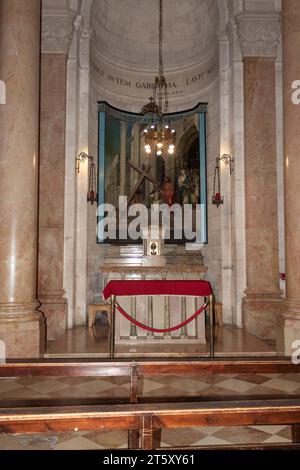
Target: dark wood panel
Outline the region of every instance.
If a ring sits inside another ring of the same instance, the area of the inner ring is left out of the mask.
[[[11,362],[4,364],[0,364],[0,377],[49,376],[56,376],[81,377],[90,376],[94,377],[119,376],[130,376],[133,369],[140,376],[177,375],[190,375],[220,373],[224,374],[229,373],[300,373],[300,367],[294,364],[289,360],[277,360],[206,360],[188,361],[184,360],[180,361],[134,361],[130,362],[126,361],[105,361],[81,361],[73,362],[65,361],[49,362],[45,361],[33,362]]]
[[[296,400],[281,400],[245,402],[241,401],[229,402],[188,403],[178,404],[118,405],[73,407],[4,409],[0,409],[0,432],[39,432],[52,431],[59,432],[77,430],[132,429],[141,429],[142,440],[149,447],[150,435],[153,436],[152,430],[156,428],[171,428],[201,426],[213,426],[275,424],[300,424],[300,399]]]
[[[140,420],[139,416],[126,415],[121,418],[116,416],[93,417],[95,416],[86,417],[65,415],[61,415],[59,418],[45,417],[37,419],[36,415],[31,417],[22,417],[23,419],[15,420],[17,419],[0,420],[0,433],[27,434],[49,432],[65,432],[88,431],[122,430],[135,429],[140,429]]]
[[[164,375],[180,375],[184,374],[189,375],[208,373],[206,374],[218,373],[222,374],[231,373],[245,374],[254,373],[300,373],[300,367],[291,363],[289,360],[260,360],[203,360],[201,361],[192,361],[180,362],[182,361],[173,362],[169,361],[165,362],[155,362],[151,363],[143,362],[138,363],[139,374],[147,376]]]
[[[25,399],[19,398],[1,399],[0,404],[0,409],[11,408],[53,407],[64,407],[68,406],[77,407],[93,405],[94,406],[109,405],[128,404],[132,403],[129,397],[84,397],[80,398],[68,397],[60,398],[39,398]],[[138,397],[136,403],[144,404],[185,403],[191,402],[200,404],[213,401],[211,399],[232,402],[237,400],[246,401],[262,401],[282,400],[286,399],[293,400],[299,400],[299,394],[286,394],[282,393],[277,395],[241,395],[225,395],[212,397],[211,395],[203,396],[197,396],[193,395],[189,396],[142,396]]]
[[[97,377],[120,376],[130,376],[131,372],[131,363],[97,362],[93,363],[81,362],[68,363],[54,362],[51,363],[43,362],[37,363],[14,363],[0,364],[0,377],[22,377],[49,376],[58,377],[62,376],[67,377]]]
[[[1,399],[0,404],[0,410],[6,408],[29,408],[58,407],[75,406],[77,407],[93,405],[93,406],[98,405],[98,406],[105,405],[129,404],[130,402],[129,397],[103,397],[92,397],[83,398],[66,397],[64,398],[41,398],[23,399],[19,398],[15,399]]]

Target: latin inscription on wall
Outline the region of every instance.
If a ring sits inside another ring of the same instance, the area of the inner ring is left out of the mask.
[[[154,84],[154,74],[141,76],[141,73],[119,71],[110,64],[100,64],[95,62],[92,57],[91,62],[91,67],[94,80],[102,89],[107,90],[114,91],[120,95],[148,98],[152,95],[152,91]],[[171,100],[174,97],[182,97],[191,95],[207,88],[218,76],[218,72],[219,68],[217,51],[208,59],[193,68],[177,72],[173,72],[165,73],[168,84],[168,93]]]

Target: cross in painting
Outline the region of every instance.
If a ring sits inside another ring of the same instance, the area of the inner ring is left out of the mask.
[[[134,198],[145,179],[149,180],[156,188],[159,184],[158,181],[150,175],[151,165],[149,163],[145,169],[141,168],[136,165],[130,160],[128,160],[128,165],[140,174],[140,176],[138,180],[132,190],[129,196],[128,200],[128,204],[131,204]]]

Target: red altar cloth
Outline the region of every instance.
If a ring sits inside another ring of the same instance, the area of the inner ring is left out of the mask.
[[[206,297],[212,295],[212,289],[210,284],[208,281],[200,280],[113,280],[107,284],[103,291],[103,295],[105,300],[113,295],[117,296],[158,295]]]

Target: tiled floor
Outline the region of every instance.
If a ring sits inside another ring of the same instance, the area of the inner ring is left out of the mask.
[[[229,374],[223,375],[215,374],[186,377],[158,377],[144,379],[140,384],[140,392],[147,396],[174,396],[193,395],[210,398],[233,395],[238,399],[239,395],[267,395],[271,397],[279,394],[286,396],[293,394],[300,394],[300,374]],[[128,378],[44,378],[39,378],[0,379],[0,399],[11,398],[87,397],[101,397],[128,396],[129,390]],[[290,442],[291,428],[287,426],[252,426],[250,427],[207,427],[183,429],[163,429],[162,434],[162,446],[197,446],[260,443],[283,443]],[[86,432],[55,434],[45,434],[21,436],[0,435],[0,449],[56,449],[92,449],[127,448],[127,432]]]

